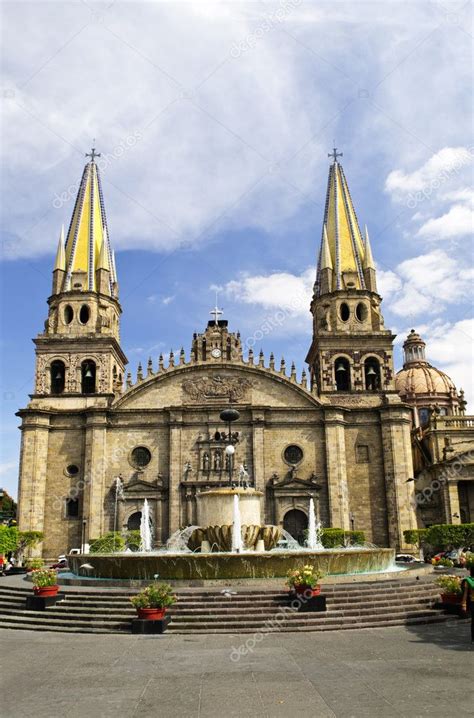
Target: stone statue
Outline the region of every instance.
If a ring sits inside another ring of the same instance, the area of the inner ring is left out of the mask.
[[[190,462],[188,461],[187,461],[184,466],[184,480],[187,480],[190,473],[192,473],[192,467]]]
[[[221,470],[222,466],[222,458],[220,450],[216,450],[214,456],[214,469],[218,471]]]
[[[205,471],[209,471],[210,469],[210,457],[208,452],[205,452],[203,456],[203,470]]]
[[[239,485],[243,485],[245,488],[248,484],[249,475],[244,464],[241,464],[239,468]]]

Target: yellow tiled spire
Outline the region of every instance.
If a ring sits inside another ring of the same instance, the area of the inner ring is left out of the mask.
[[[84,288],[90,291],[96,291],[96,271],[99,267],[101,254],[103,250],[102,268],[106,262],[111,272],[110,285],[112,292],[112,286],[116,279],[111,258],[111,250],[108,235],[106,218],[99,170],[95,161],[95,157],[99,156],[93,148],[91,153],[85,156],[92,158],[85,166],[81,180],[65,245],[67,275],[64,289],[68,292],[72,287],[72,280],[74,272],[85,273],[88,282]]]
[[[325,267],[330,266],[326,257],[328,249],[334,274],[332,283],[333,291],[347,289],[366,289],[364,276],[365,244],[363,240],[343,169],[338,159],[343,154],[334,149],[329,156],[333,158],[329,171],[322,239],[318,265],[318,272],[316,286],[320,293],[320,272],[323,267],[322,261],[325,256]]]

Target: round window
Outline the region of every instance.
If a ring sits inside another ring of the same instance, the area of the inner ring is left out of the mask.
[[[349,306],[345,303],[340,304],[340,311],[339,309],[341,320],[344,321],[348,321],[350,314]]]
[[[301,462],[303,458],[303,451],[299,446],[295,445],[289,445],[284,452],[284,459],[288,464],[295,465]]]
[[[64,320],[66,324],[70,324],[73,320],[74,314],[72,307],[70,305],[66,305],[64,309]]]
[[[133,465],[137,468],[142,468],[146,466],[150,463],[151,459],[151,453],[147,447],[140,446],[133,449],[131,453],[131,461]]]
[[[87,305],[83,305],[80,310],[79,315],[79,319],[82,324],[86,324],[89,320],[90,316],[90,311],[88,306]]]
[[[77,465],[71,464],[66,467],[66,473],[70,476],[76,476],[79,472],[79,468]]]
[[[367,318],[367,308],[365,304],[361,302],[357,304],[355,313],[358,320],[362,322]]]

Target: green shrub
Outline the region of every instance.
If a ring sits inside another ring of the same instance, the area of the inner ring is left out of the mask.
[[[19,530],[15,527],[9,527],[5,525],[0,525],[0,554],[5,555],[10,552],[15,552],[17,549],[19,538]]]
[[[321,539],[322,543],[325,548],[333,548],[345,545],[345,544],[356,545],[364,544],[365,539],[365,535],[363,531],[344,531],[339,528],[326,528],[322,530],[322,535]]]
[[[407,544],[418,546],[426,545],[426,541],[428,529],[411,529],[403,531],[404,538]]]
[[[474,545],[474,523],[467,524],[446,524],[434,525],[426,530],[426,541],[436,549],[442,550],[450,547],[457,548]]]
[[[123,552],[125,549],[125,540],[119,532],[109,532],[104,535],[96,539],[93,539],[90,544],[90,553],[106,553]]]
[[[133,551],[139,551],[141,539],[139,530],[129,530],[125,535],[125,541],[127,548],[129,548]]]

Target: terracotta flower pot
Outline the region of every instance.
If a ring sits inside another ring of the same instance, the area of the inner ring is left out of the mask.
[[[155,620],[162,620],[166,612],[166,608],[137,608],[138,619]]]
[[[48,597],[57,595],[59,589],[59,585],[52,586],[45,586],[41,587],[36,585],[33,589],[35,595],[43,597]]]
[[[441,595],[441,599],[442,603],[447,604],[454,605],[461,604],[462,596],[457,594],[451,593],[442,593]]]
[[[295,585],[294,589],[297,595],[303,595],[307,598],[310,598],[319,595],[321,591],[321,587],[322,586],[318,585],[313,588],[309,586],[305,585]]]

